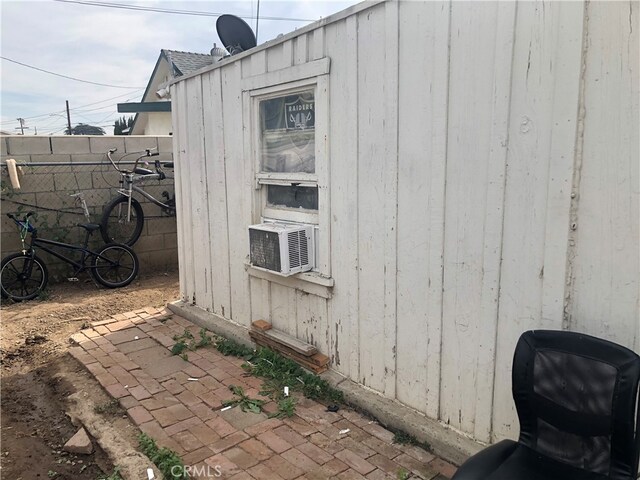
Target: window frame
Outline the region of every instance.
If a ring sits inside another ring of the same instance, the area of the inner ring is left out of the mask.
[[[249,127],[244,130],[249,136],[249,149],[252,159],[252,175],[254,190],[252,205],[253,221],[257,223],[265,221],[280,221],[288,223],[301,223],[314,225],[315,236],[316,264],[313,272],[324,277],[330,277],[329,243],[330,239],[329,167],[328,144],[329,118],[328,73],[302,79],[286,79],[287,75],[282,75],[280,83],[243,91],[245,120],[243,124]],[[315,160],[315,173],[262,172],[261,146],[262,138],[259,102],[266,99],[279,97],[294,93],[312,90],[314,95],[315,123],[314,128]],[[318,188],[318,210],[311,210],[273,207],[267,203],[267,185],[290,186],[293,182],[303,186]],[[302,278],[309,277],[301,274],[297,274]]]

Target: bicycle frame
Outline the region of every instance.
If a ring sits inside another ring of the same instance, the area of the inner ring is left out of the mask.
[[[135,183],[141,183],[146,180],[161,180],[166,178],[170,179],[174,177],[165,174],[163,179],[160,174],[155,174],[141,175],[123,174],[123,181],[126,185],[126,188],[118,189],[118,193],[129,198],[129,210],[127,218],[127,221],[130,221],[130,203],[133,192],[137,192],[159,207],[171,210],[175,210],[175,208],[158,200],[142,188],[138,187]]]
[[[75,245],[66,243],[37,237],[37,234],[32,233],[28,251],[30,254],[35,255],[36,251],[35,246],[40,249],[67,263],[75,268],[73,275],[74,278],[80,273],[86,270],[97,268],[91,265],[86,265],[87,260],[96,257],[106,261],[107,262],[113,264],[113,261],[88,248],[88,241],[90,237],[90,233],[88,231],[83,245]],[[61,248],[66,250],[82,252],[80,260],[76,261],[49,247]]]
[[[140,194],[156,205],[169,211],[176,211],[175,207],[160,201],[135,184],[142,183],[146,180],[162,180],[166,178],[175,178],[171,175],[167,175],[162,171],[158,160],[155,161],[156,174],[151,173],[144,175],[136,174],[137,167],[140,161],[145,157],[158,156],[157,152],[152,154],[150,149],[146,149],[145,154],[137,158],[135,162],[132,170],[125,170],[118,167],[111,156],[117,149],[111,149],[106,154],[113,167],[121,174],[122,178],[120,183],[125,184],[125,188],[118,189],[118,193],[128,198],[127,207],[127,221],[131,221],[131,209],[132,195],[134,191]],[[147,165],[149,163],[143,162]]]

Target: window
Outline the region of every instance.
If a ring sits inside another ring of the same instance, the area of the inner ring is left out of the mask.
[[[250,128],[245,129],[245,145],[253,156],[255,188],[252,204],[252,219],[253,223],[274,222],[314,225],[315,272],[321,274],[316,278],[325,279],[330,276],[329,245],[329,204],[327,143],[328,117],[328,59],[321,59],[291,69],[288,74],[270,72],[243,80],[243,117]],[[283,81],[283,77],[290,77],[289,81]],[[304,281],[310,281],[307,274]],[[295,78],[302,73],[306,76]]]
[[[315,115],[314,92],[308,90],[302,92],[260,101],[261,150],[262,172],[304,173],[315,174]]]
[[[316,127],[315,84],[296,89],[277,89],[274,93],[265,95],[253,94],[257,113],[258,133],[256,150],[257,154],[257,180],[262,192],[262,217],[270,219],[318,224],[318,215],[319,203],[316,158]]]

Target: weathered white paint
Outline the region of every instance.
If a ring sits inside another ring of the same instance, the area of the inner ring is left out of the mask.
[[[406,2],[377,3],[358,7],[215,66],[205,72],[179,81],[172,88],[175,156],[190,168],[178,170],[179,234],[182,298],[242,326],[261,317],[331,356],[333,369],[383,394],[486,442],[517,434],[510,390],[511,358],[518,335],[530,328],[565,328],[592,333],[640,350],[639,289],[639,82],[638,13],[631,3],[529,2]],[[282,82],[312,82],[316,90],[316,132],[320,274],[303,274],[286,279],[248,266],[248,225],[260,221],[263,194],[256,173],[255,89],[283,88]]]

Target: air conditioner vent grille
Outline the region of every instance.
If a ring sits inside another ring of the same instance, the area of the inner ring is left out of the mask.
[[[289,258],[289,265],[291,269],[297,268],[303,265],[308,265],[308,240],[304,230],[292,232],[288,232]]]
[[[259,267],[277,271],[281,271],[281,262],[278,233],[260,230],[250,229],[250,255],[251,263]]]
[[[314,247],[314,229],[313,225],[279,223],[274,222],[249,226],[250,239],[250,264],[285,276],[312,270],[315,258]]]

